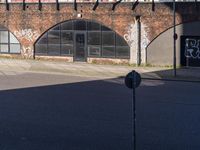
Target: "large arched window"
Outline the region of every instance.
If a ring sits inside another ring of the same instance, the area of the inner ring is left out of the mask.
[[[19,42],[14,35],[5,28],[6,27],[0,26],[0,53],[14,53],[12,54],[20,53],[20,48],[21,50]]]
[[[130,49],[128,45],[124,39],[116,33],[110,29],[96,22],[84,20],[73,20],[64,22],[57,25],[49,30],[36,42],[35,47],[35,55],[42,55],[65,56],[74,56],[76,59],[76,56],[80,56],[84,55],[86,57],[93,57],[116,58],[124,58],[128,59],[130,56]]]

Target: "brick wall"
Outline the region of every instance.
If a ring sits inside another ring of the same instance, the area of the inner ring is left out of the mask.
[[[56,4],[46,3],[42,4],[42,11],[38,10],[38,4],[32,4],[30,3],[26,5],[26,10],[23,10],[22,4],[15,4],[9,4],[9,11],[6,10],[5,4],[0,4],[0,24],[6,27],[17,37],[21,44],[22,48],[22,56],[28,58],[32,58],[33,54],[34,44],[39,37],[46,31],[53,26],[61,22],[66,21],[72,19],[85,19],[94,20],[110,28],[111,28],[126,39],[131,48],[131,51],[134,51],[135,47],[136,40],[135,39],[136,35],[135,17],[140,15],[141,26],[142,50],[156,37],[164,31],[169,28],[173,25],[172,7],[172,3],[155,3],[154,12],[152,9],[152,3],[141,3],[133,10],[131,10],[133,4],[129,3],[122,3],[116,6],[114,12],[112,9],[112,3],[100,3],[95,11],[92,10],[94,3],[78,3],[76,12],[74,9],[73,3],[60,3],[60,11],[56,10]],[[184,22],[188,22],[196,20],[200,20],[199,14],[200,10],[194,3],[177,3],[177,24]],[[78,14],[82,14],[82,18],[78,17]],[[144,58],[141,59],[144,61]]]

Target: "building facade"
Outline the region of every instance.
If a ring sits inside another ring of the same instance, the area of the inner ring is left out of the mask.
[[[16,0],[12,3],[0,3],[0,56],[13,57],[17,57],[33,59],[57,59],[72,62],[77,61],[93,63],[107,63],[146,64],[164,66],[173,64],[173,16],[172,3],[132,2],[92,2],[61,2],[57,3],[53,2],[46,3],[41,1],[37,2],[23,3]],[[199,26],[199,4],[192,2],[185,3],[181,2],[176,4],[176,26],[178,38],[176,41],[177,47],[177,65],[185,65],[190,64],[198,67],[200,56],[198,44],[200,32],[198,28]]]

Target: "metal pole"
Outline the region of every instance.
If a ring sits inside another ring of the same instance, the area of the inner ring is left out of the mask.
[[[136,77],[134,69],[132,72],[132,75],[133,79],[132,77],[133,92],[132,108],[132,112],[133,118],[132,117],[133,125],[132,123],[133,127],[132,129],[133,131],[133,146],[134,150],[136,150],[136,96],[135,98],[136,91],[135,93],[136,85]]]
[[[176,7],[175,0],[173,0],[173,30],[174,28],[173,32],[174,30],[173,37],[173,47],[174,45],[173,52],[173,57],[174,55],[173,63],[174,77],[176,77],[176,37],[177,39],[176,34],[176,13],[175,15],[176,11]]]

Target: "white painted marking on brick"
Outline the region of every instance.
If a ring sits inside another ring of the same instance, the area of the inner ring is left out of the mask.
[[[14,33],[16,36],[16,37],[25,39],[29,41],[33,41],[37,39],[39,37],[39,33],[36,31],[31,30],[33,29],[23,29],[19,31],[14,31]]]

